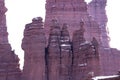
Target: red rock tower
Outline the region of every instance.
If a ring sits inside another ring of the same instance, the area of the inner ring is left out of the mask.
[[[99,58],[98,47],[98,43],[96,39],[94,37],[92,42],[90,41],[86,41],[84,37],[84,33],[85,31],[84,26],[84,22],[80,22],[80,27],[81,25],[80,29],[75,31],[73,35],[73,65],[72,70],[73,68],[72,73],[72,80],[78,80],[80,79],[85,80],[89,77],[95,75],[93,76],[98,76],[100,72]]]
[[[92,16],[89,15],[87,11],[87,5],[84,0],[46,0],[46,15],[44,27],[45,27],[45,32],[42,26],[42,20],[40,17],[32,19],[32,23],[27,24],[24,31],[24,36],[22,44],[22,49],[24,50],[25,54],[25,59],[23,73],[23,80],[90,80],[91,77],[105,75],[112,75],[116,73],[120,68],[119,55],[120,57],[120,51],[110,48],[108,43],[108,39],[106,27],[107,19],[105,12],[105,7],[106,1],[100,0],[93,0],[89,5],[90,7],[88,11],[91,9],[90,13]],[[92,8],[92,4],[96,6]],[[95,11],[96,13],[93,12]],[[102,17],[97,17],[100,16]]]
[[[9,43],[8,42],[8,35],[6,23],[6,17],[5,13],[7,10],[7,8],[5,6],[4,0],[0,0],[0,80],[20,80],[21,72],[19,68],[19,60],[18,56],[14,53],[15,52],[11,50],[11,47]]]
[[[24,31],[24,37],[22,43],[22,49],[24,50],[25,54],[24,60],[23,75],[23,80],[45,80],[45,52],[46,40],[44,31],[42,19],[41,17],[36,17],[38,18],[33,18],[32,23],[27,24]]]
[[[49,25],[51,25],[50,20],[53,19],[57,19],[61,27],[63,23],[67,23],[69,26],[68,25],[68,30],[70,34],[70,39],[72,39],[73,33],[74,31],[79,29],[79,23],[82,19],[84,21],[85,25],[84,24],[85,28],[85,37],[87,41],[92,40],[92,37],[96,37],[96,39],[97,39],[99,43],[101,43],[101,39],[100,37],[101,35],[99,25],[94,21],[92,19],[88,14],[87,11],[87,5],[85,1],[83,0],[65,0],[67,1],[63,0],[46,0],[46,9],[45,24],[45,28],[47,35],[46,33],[47,38],[48,38],[50,31],[49,33],[50,28]]]
[[[110,47],[109,46],[109,40],[107,28],[107,21],[108,21],[106,13],[106,8],[105,10],[106,6],[107,0],[92,0],[88,5],[88,12],[94,20],[96,20],[100,27],[101,33],[101,38],[103,46],[102,44],[102,46],[106,48]]]
[[[71,75],[72,69],[72,45],[70,41],[70,38],[69,33],[67,29],[68,25],[65,23],[64,23],[61,31],[60,46],[61,51],[59,52],[61,52],[60,59],[60,80],[71,80],[71,76],[72,74]]]
[[[60,38],[61,32],[59,24],[58,25],[57,20],[52,20],[52,25],[50,31],[49,41],[48,46],[48,53],[49,51],[48,56],[48,74],[49,80],[59,80],[60,76]]]

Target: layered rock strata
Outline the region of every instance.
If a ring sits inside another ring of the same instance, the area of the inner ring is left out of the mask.
[[[59,80],[60,76],[59,77],[60,73],[60,37],[61,33],[59,23],[58,25],[57,20],[52,20],[52,25],[50,31],[49,41],[48,46],[48,72],[49,80]]]
[[[4,0],[0,0],[0,80],[20,80],[21,76],[21,70],[19,68],[19,59],[17,55],[16,55],[14,51],[11,50],[11,46],[8,41],[8,35],[6,23],[6,17],[5,12],[6,14],[7,8],[5,6]]]
[[[87,40],[91,41],[92,39],[92,37],[96,37],[96,38],[100,44],[101,42],[100,34],[101,36],[99,25],[95,22],[97,21],[92,20],[92,19],[89,15],[87,11],[87,5],[85,1],[83,0],[72,0],[74,1],[66,0],[68,1],[60,0],[46,0],[46,10],[45,23],[45,27],[46,35],[47,39],[48,39],[50,31],[50,29],[49,25],[51,25],[50,21],[52,20],[50,19],[57,19],[59,23],[59,24],[62,28],[62,24],[64,23],[68,23],[69,27],[68,25],[68,30],[70,34],[70,39],[72,40],[73,33],[74,31],[79,29],[79,23],[82,19],[83,20],[85,25],[84,25],[85,27],[84,28],[86,29],[85,36],[86,40]],[[101,43],[100,45],[102,45]]]
[[[88,5],[88,12],[91,17],[95,20],[96,20],[99,25],[101,33],[101,37],[102,43],[103,44],[102,47],[107,48],[109,47],[109,40],[107,26],[107,21],[108,21],[106,13],[106,6],[107,0],[92,0]]]
[[[97,76],[99,73],[99,56],[97,48],[98,47],[98,43],[97,43],[95,38],[94,37],[92,42],[90,41],[86,41],[84,37],[84,30],[85,32],[84,26],[84,22],[80,22],[80,29],[75,31],[73,35],[73,58],[74,56],[73,61],[73,68],[72,66],[73,70],[72,75],[72,80],[80,80],[78,79],[86,80],[86,79],[91,77],[89,76]]]
[[[60,80],[71,80],[71,77],[72,73],[71,75],[72,69],[72,56],[73,58],[72,49],[72,45],[70,41],[70,38],[69,33],[67,29],[68,25],[65,23],[64,23],[62,28],[61,31],[60,46],[61,51],[60,49],[61,53],[60,54]]]
[[[23,80],[45,80],[45,52],[46,40],[44,31],[43,26],[42,18],[38,17],[37,18],[33,18],[32,23],[27,24],[24,31],[24,37],[22,41],[22,49],[24,50],[25,54],[24,60],[26,61],[24,61],[23,76]]]

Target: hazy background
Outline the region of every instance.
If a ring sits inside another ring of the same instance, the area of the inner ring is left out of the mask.
[[[20,60],[21,65],[21,69],[23,65],[23,60],[24,56],[23,58],[24,53],[21,48],[21,43],[23,36],[23,32],[25,25],[25,24],[30,23],[32,18],[35,17],[39,16],[43,17],[44,20],[45,14],[45,0],[6,0],[6,6],[8,9],[7,14],[6,12],[7,18],[7,23],[9,35],[9,42],[11,45],[13,50],[14,49],[16,53],[20,57],[21,61]],[[120,9],[119,11],[120,5],[120,1],[118,0],[108,0],[107,7],[106,7],[108,18],[108,22],[107,26],[109,29],[109,35],[111,39],[111,40],[110,44],[112,48],[113,47],[120,49],[120,35],[119,37],[120,31]],[[88,2],[92,0],[86,0]]]

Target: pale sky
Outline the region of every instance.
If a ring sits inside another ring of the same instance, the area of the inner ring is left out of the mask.
[[[17,53],[21,60],[20,63],[22,64],[23,62],[23,57],[24,53],[21,48],[21,43],[23,36],[23,32],[25,25],[25,24],[30,23],[32,18],[40,16],[44,19],[45,13],[45,0],[6,0],[6,7],[8,8],[8,12],[6,13],[7,17],[7,23],[9,35],[9,43],[11,44],[12,48],[13,50],[14,48],[16,55]],[[112,46],[110,47],[114,47],[120,49],[120,35],[119,37],[120,31],[120,9],[119,11],[120,5],[120,0],[108,0],[107,7],[106,7],[108,18],[108,22],[107,26],[109,29],[109,33],[110,33],[109,35],[111,39],[110,45]],[[88,2],[92,0],[86,0]],[[22,67],[23,65],[21,65],[21,69]]]

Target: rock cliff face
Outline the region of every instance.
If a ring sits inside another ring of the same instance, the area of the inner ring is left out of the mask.
[[[66,0],[68,1],[60,0],[46,0],[46,10],[45,25],[45,29],[47,38],[48,40],[50,28],[49,25],[51,25],[50,20],[53,19],[57,19],[59,23],[60,27],[61,25],[61,28],[63,23],[67,23],[69,25],[68,30],[70,34],[70,39],[72,40],[73,33],[74,31],[79,29],[79,23],[82,19],[83,20],[85,25],[84,24],[85,31],[86,29],[85,34],[85,36],[86,40],[91,41],[92,39],[92,37],[96,37],[96,38],[100,44],[101,46],[100,30],[99,25],[93,20],[92,19],[89,15],[87,11],[87,5],[85,1],[83,0],[72,0],[74,1]]]
[[[73,78],[72,80],[78,80],[80,79],[85,80],[91,76],[93,75],[96,76],[99,74],[99,56],[97,48],[98,47],[98,43],[94,37],[93,40],[94,41],[86,41],[84,37],[84,30],[85,32],[84,26],[84,22],[80,22],[80,29],[75,31],[73,35],[73,58],[74,56],[73,61],[73,70],[72,74]]]
[[[95,76],[99,74],[99,58],[98,45],[99,45],[96,39],[94,37],[93,40],[88,42],[85,38],[84,35],[85,30],[84,27],[84,21],[80,22],[80,29],[75,31],[74,32],[72,41],[70,41],[70,37],[68,29],[67,31],[68,25],[65,23],[64,22],[62,27],[61,27],[56,19],[52,19],[52,23],[49,35],[48,44],[45,48],[45,46],[46,40],[43,28],[42,27],[42,22],[38,19],[40,18],[34,18],[32,23],[26,25],[24,32],[24,36],[22,44],[22,47],[25,52],[25,59],[23,73],[23,80],[33,80],[31,79],[38,80],[77,80],[81,79],[84,80],[91,77],[91,75],[95,74],[93,75]]]
[[[91,14],[91,17],[95,20],[96,20],[99,25],[101,33],[101,40],[103,41],[101,41],[103,45],[101,46],[107,48],[109,47],[109,40],[107,28],[107,21],[108,21],[106,13],[106,8],[105,10],[106,6],[107,0],[92,0],[88,5],[88,12],[90,16]]]
[[[24,32],[24,36],[22,44],[22,47],[25,52],[25,59],[23,73],[23,80],[76,80],[88,80],[92,77],[94,76],[115,74],[119,68],[120,64],[118,61],[119,59],[118,57],[120,52],[114,49],[109,48],[108,41],[107,31],[106,28],[107,18],[105,12],[105,7],[106,1],[98,0],[94,0],[89,4],[88,8],[89,14],[88,14],[87,9],[87,5],[84,1],[84,0],[65,1],[61,0],[47,0],[46,7],[46,11],[45,26],[44,24],[45,32],[42,26],[42,23],[41,18],[34,18],[32,22],[32,23],[26,25]],[[90,13],[92,16],[89,15]],[[47,39],[45,37],[46,35]]]
[[[116,73],[116,70],[117,72],[120,68],[119,69],[120,63],[118,62],[119,60],[120,59],[116,56],[120,56],[119,53],[120,55],[120,51],[116,49],[110,48],[109,45],[109,40],[107,28],[107,21],[108,21],[106,13],[106,8],[105,10],[106,6],[107,0],[92,0],[88,5],[88,12],[94,20],[96,20],[99,25],[101,34],[100,38],[101,36],[101,44],[104,44],[100,46],[102,47],[99,47],[100,58],[99,56],[101,67],[101,74],[106,75],[112,75]],[[111,65],[112,64],[114,65]]]
[[[60,36],[61,34],[60,27],[56,20],[52,20],[53,25],[51,27],[49,40],[48,51],[49,52],[48,57],[48,70],[49,80],[59,80],[60,75],[59,77],[60,73]]]
[[[6,17],[5,13],[7,10],[4,3],[4,0],[0,0],[0,80],[20,80],[21,72],[19,68],[19,60],[18,56],[14,53],[15,52],[11,50],[11,47],[9,43],[8,42],[8,34],[6,24]]]
[[[67,29],[67,25],[65,23],[62,28],[63,29],[61,29],[56,20],[52,20],[54,21],[52,26],[51,27],[50,35],[49,37],[48,52],[48,70],[49,80],[70,80],[71,78],[72,60],[72,54],[70,40],[69,33]]]
[[[61,51],[60,60],[61,58],[60,63],[60,80],[71,80],[72,78],[72,73],[71,75],[72,71],[72,63],[73,59],[72,61],[73,56],[72,51],[72,45],[70,41],[70,36],[68,30],[67,31],[68,24],[64,23],[62,28],[61,31],[60,46]]]
[[[22,48],[25,52],[25,58],[24,56],[25,63],[24,61],[23,76],[23,80],[45,80],[45,52],[46,40],[44,31],[43,26],[42,18],[38,17],[36,19],[35,17],[32,21],[32,23],[26,25],[24,32],[24,37],[22,43]]]

